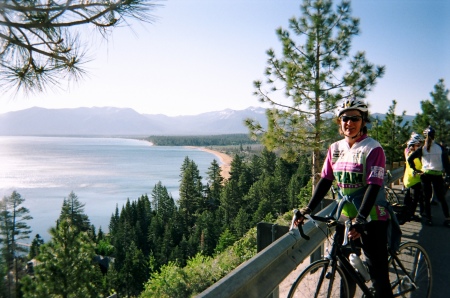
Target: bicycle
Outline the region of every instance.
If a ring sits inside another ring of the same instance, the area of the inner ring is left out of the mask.
[[[386,198],[386,199],[391,205],[400,204],[400,201],[395,191],[389,186],[385,185],[384,187]],[[386,172],[386,178],[390,180],[391,178],[392,180],[392,175],[390,171],[388,169]]]
[[[396,193],[392,188],[386,185],[384,186],[386,197],[386,199],[391,205],[400,204],[400,201],[397,194]]]
[[[328,255],[323,258],[312,263],[303,270],[293,284],[288,294],[288,298],[318,297],[350,297],[348,281],[344,272],[352,279],[363,293],[362,298],[371,298],[375,297],[375,289],[368,286],[362,276],[350,263],[348,259],[344,254],[343,249],[348,248],[348,238],[345,236],[352,225],[348,221],[345,225],[346,230],[343,235],[336,235],[331,243],[331,249]],[[389,276],[394,297],[412,297],[431,298],[432,278],[431,263],[428,255],[424,249],[419,244],[411,242],[403,242],[399,247],[398,251],[395,252],[389,249]],[[318,221],[326,223],[327,231],[334,227],[344,224],[331,216],[323,217],[308,214],[307,218],[312,221],[317,228],[320,228],[316,221]],[[309,241],[309,236],[304,234],[302,226],[298,224],[298,229],[302,237]],[[292,228],[295,219],[295,209],[291,227]]]

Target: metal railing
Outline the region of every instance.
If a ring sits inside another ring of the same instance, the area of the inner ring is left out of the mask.
[[[267,297],[273,293],[281,282],[300,264],[318,248],[321,246],[325,239],[325,235],[318,229],[313,227],[313,222],[306,222],[304,226],[304,232],[310,236],[310,240],[306,240],[300,237],[298,230],[291,231],[278,239],[249,260],[240,265],[219,281],[195,297],[216,298],[232,298],[236,297],[255,298]],[[400,179],[403,175],[403,167],[391,171],[391,175],[385,182],[389,184]],[[336,203],[334,202],[318,213],[318,215],[326,215],[331,212]],[[321,227],[325,227],[325,223],[320,223]]]

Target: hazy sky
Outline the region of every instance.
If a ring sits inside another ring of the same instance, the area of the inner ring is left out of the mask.
[[[159,19],[153,24],[132,24],[132,28],[117,28],[108,42],[85,35],[85,42],[91,42],[89,54],[94,60],[87,65],[90,75],[69,89],[22,98],[0,97],[0,113],[37,106],[47,108],[65,108],[101,106],[128,107],[145,114],[192,115],[229,108],[238,110],[261,105],[253,94],[253,80],[263,80],[267,57],[265,51],[272,47],[280,58],[280,44],[274,31],[279,27],[288,28],[288,19],[294,16],[299,17],[301,0],[166,0],[154,13]],[[398,102],[397,114],[405,110],[409,116],[420,111],[420,100],[430,99],[430,93],[440,78],[445,80],[446,87],[450,89],[450,0],[352,0],[352,16],[360,18],[360,35],[353,38],[352,51],[365,51],[367,59],[373,64],[386,66],[386,73],[368,95],[367,100],[371,106],[371,112],[386,113],[394,98]]]

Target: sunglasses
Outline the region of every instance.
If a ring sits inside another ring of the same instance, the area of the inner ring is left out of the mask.
[[[350,120],[352,122],[360,122],[358,121],[362,120],[362,116],[341,116],[340,119],[343,122],[348,122]]]

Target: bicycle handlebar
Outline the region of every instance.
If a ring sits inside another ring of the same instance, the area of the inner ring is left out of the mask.
[[[307,214],[306,213],[305,218],[309,219],[316,227],[320,227],[319,226],[316,221],[323,222],[329,227],[340,225],[345,225],[345,230],[344,235],[348,235],[348,233],[352,225],[352,224],[351,220],[348,220],[344,223],[340,222],[333,217],[331,216],[324,216],[326,217],[308,214]],[[306,240],[310,240],[310,237],[304,233],[303,227],[302,224],[298,224],[297,227],[302,238]],[[296,215],[298,211],[299,210],[295,209],[290,229],[291,230],[294,228],[295,224],[294,224],[297,218]],[[344,246],[348,244],[348,237],[344,237],[344,240],[342,244]],[[351,242],[351,243],[353,247],[353,243]]]

